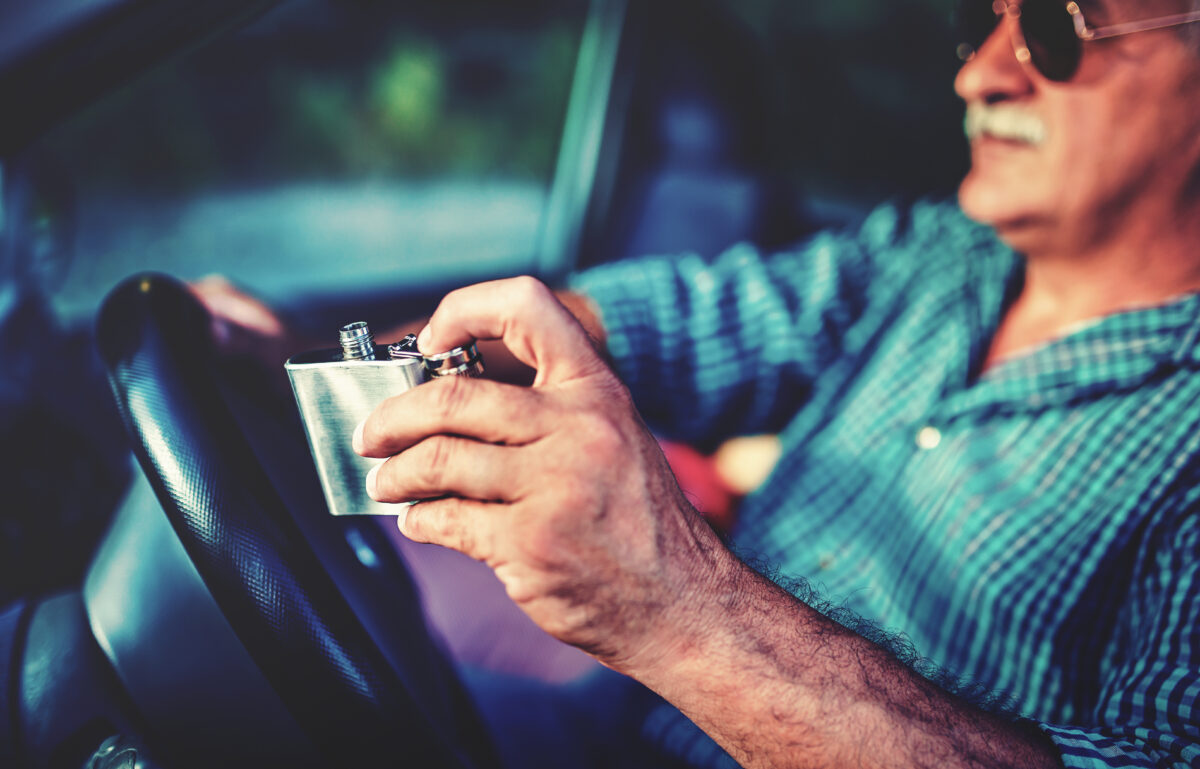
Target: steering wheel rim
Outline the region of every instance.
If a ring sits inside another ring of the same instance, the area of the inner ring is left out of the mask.
[[[330,765],[474,767],[496,765],[477,716],[461,707],[466,700],[458,690],[441,703],[424,701],[409,680],[396,671],[329,575],[282,500],[222,396],[218,382],[207,313],[182,284],[164,275],[135,276],[117,287],[104,302],[97,323],[98,346],[136,456],[182,545],[235,633],[303,731]],[[453,675],[443,678],[457,688]],[[430,665],[428,657],[414,663]]]

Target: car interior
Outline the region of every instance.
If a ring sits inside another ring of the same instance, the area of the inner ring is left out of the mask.
[[[960,111],[949,86],[955,67],[948,1],[926,0],[900,8],[881,0],[824,8],[797,7],[785,0],[502,0],[213,0],[200,4],[176,0],[0,1],[0,424],[6,448],[0,521],[0,767],[497,766],[484,726],[444,649],[449,642],[385,517],[329,516],[281,366],[217,353],[208,316],[185,282],[220,273],[268,304],[305,337],[334,339],[341,324],[364,319],[379,329],[429,312],[447,289],[482,280],[529,273],[555,285],[576,269],[643,254],[692,251],[710,258],[739,240],[779,249],[825,227],[851,227],[881,200],[950,194],[966,163]]]

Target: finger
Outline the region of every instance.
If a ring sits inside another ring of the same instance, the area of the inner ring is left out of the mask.
[[[595,350],[587,333],[574,317],[544,284],[529,276],[478,284],[451,292],[442,301],[418,339],[419,347],[424,354],[433,354],[479,339],[500,339],[517,359],[537,370],[536,385],[561,382],[591,374],[606,368]]]
[[[552,403],[541,393],[533,389],[466,377],[443,377],[390,398],[379,405],[355,432],[352,440],[355,451],[367,457],[387,457],[409,448],[428,436],[439,434],[459,435],[490,443],[523,446],[550,432],[556,413]]]
[[[367,491],[372,498],[381,502],[400,502],[448,495],[485,501],[514,501],[521,496],[522,482],[516,449],[450,436],[432,436],[370,470],[367,481]]]
[[[456,498],[446,498],[417,503],[403,510],[398,517],[397,524],[400,532],[413,541],[436,544],[456,550],[485,563],[493,556],[493,534],[499,512],[504,508],[500,505]]]
[[[189,289],[206,307],[213,316],[255,332],[264,336],[282,336],[286,331],[285,326],[276,314],[262,301],[239,289],[227,279],[219,275],[208,275],[189,284]]]

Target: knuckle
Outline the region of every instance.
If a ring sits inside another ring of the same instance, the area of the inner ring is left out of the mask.
[[[448,469],[452,464],[456,450],[456,443],[454,439],[442,436],[432,436],[421,443],[420,462],[416,472],[417,479],[423,489],[433,491],[441,490],[447,477]]]
[[[525,558],[542,573],[560,573],[570,569],[571,563],[570,553],[572,549],[562,535],[552,527],[546,526],[527,532],[522,548]]]
[[[550,289],[541,281],[531,276],[526,275],[511,279],[511,286],[515,299],[519,302],[540,302],[553,295]]]
[[[580,441],[590,456],[605,457],[623,453],[626,446],[624,432],[616,419],[603,412],[592,411],[581,416],[577,428]]]
[[[619,414],[636,414],[637,410],[632,394],[612,370],[606,366],[602,373],[594,379],[595,385],[594,395],[597,403],[603,404],[607,409]]]
[[[455,417],[465,408],[469,395],[469,377],[450,376],[441,378],[426,385],[433,400],[432,407],[435,413],[442,419],[449,419]]]
[[[421,510],[419,504],[411,504],[405,514],[402,533],[411,540],[418,542],[427,543],[433,541],[429,535],[429,519],[426,510]]]
[[[475,300],[482,284],[476,283],[451,290],[442,297],[430,321],[438,320],[439,316],[454,315],[460,312],[460,308],[472,304]]]
[[[420,502],[411,504],[408,510],[406,518],[405,528],[407,536],[417,541],[431,543],[443,543],[448,528],[444,506],[430,502]]]
[[[463,525],[462,499],[446,500],[445,508],[449,511],[444,520],[446,529],[443,533],[447,544],[460,552],[475,558],[479,558],[477,538],[471,526]]]
[[[480,546],[480,540],[473,528],[467,524],[469,517],[463,500],[456,498],[447,498],[417,503],[409,509],[405,525],[405,535],[416,541],[437,544],[454,549],[479,560],[486,560],[487,554]]]
[[[594,486],[580,483],[573,483],[559,490],[553,502],[555,509],[565,514],[562,518],[562,524],[566,526],[577,526],[580,519],[584,517],[589,517],[596,504],[596,492]]]

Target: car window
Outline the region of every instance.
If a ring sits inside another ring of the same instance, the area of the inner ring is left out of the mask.
[[[91,106],[50,131],[25,152],[21,168],[35,180],[40,254],[57,311],[69,318],[88,318],[112,284],[135,272],[152,268],[187,279],[222,272],[276,306],[304,306],[319,297],[349,297],[404,285],[431,289],[524,271],[543,275],[568,267],[583,216],[563,216],[565,188],[592,184],[587,174],[563,175],[563,165],[585,154],[589,125],[576,125],[574,142],[568,115],[608,42],[588,38],[597,21],[619,26],[626,0],[447,0],[440,2],[377,0],[289,0],[237,33],[222,36]],[[949,0],[800,4],[790,0],[713,0],[691,3],[660,1],[668,19],[651,31],[650,49],[708,19],[716,33],[697,37],[693,54],[745,79],[729,88],[763,104],[733,103],[732,112],[762,112],[764,128],[749,139],[768,158],[756,172],[771,195],[743,196],[775,217],[821,222],[826,211],[859,213],[887,197],[948,193],[965,168],[966,156],[952,80],[956,68]],[[750,237],[763,231],[739,222],[769,215],[753,210],[715,232]],[[726,184],[696,206],[726,205],[746,188]],[[609,190],[615,204],[643,205],[636,184]],[[697,222],[686,206],[676,220],[684,232],[715,221]],[[787,224],[765,239],[783,242],[802,230]],[[727,48],[721,36],[748,40],[747,50]],[[633,245],[673,243],[672,238],[630,238]],[[670,221],[672,212],[651,209],[650,223]],[[562,243],[547,245],[547,233],[555,229]],[[629,70],[638,78],[645,55]]]
[[[88,314],[114,282],[139,270],[156,269],[186,278],[222,271],[272,302],[288,304],[314,292],[360,292],[372,285],[462,282],[530,268],[535,252],[563,126],[587,7],[583,0],[409,3],[363,0],[295,0],[281,5],[245,29],[217,40],[103,100],[45,135],[26,153],[45,193],[42,206],[47,225],[69,220],[72,258],[54,298],[65,315]]]

